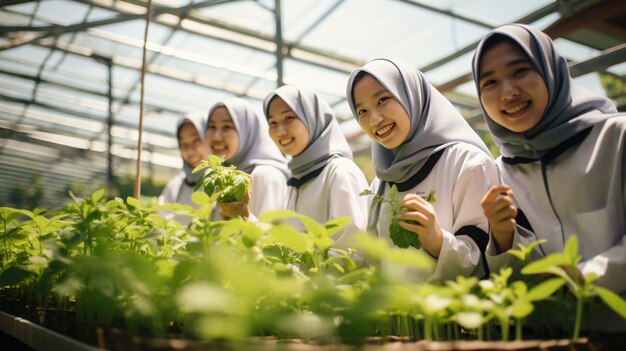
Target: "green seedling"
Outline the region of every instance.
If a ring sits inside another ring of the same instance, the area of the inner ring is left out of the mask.
[[[238,201],[242,201],[246,193],[250,191],[251,186],[250,177],[247,173],[237,170],[235,166],[225,166],[222,164],[224,160],[218,156],[210,155],[208,159],[204,161],[193,170],[194,173],[203,170],[199,180],[196,186],[196,190],[202,185],[207,195],[212,196],[218,192],[217,203],[225,203]]]
[[[421,248],[421,243],[417,234],[401,227],[399,223],[399,217],[401,213],[401,200],[396,199],[398,191],[396,185],[392,185],[392,186],[387,197],[375,194],[368,189],[365,190],[360,193],[361,196],[372,195],[374,196],[373,201],[383,203],[389,204],[392,214],[392,218],[389,227],[390,238],[395,245],[401,248],[407,248],[411,246],[417,249]],[[432,189],[425,200],[433,204],[436,200],[435,195],[435,190]],[[418,224],[414,221],[405,221],[406,223],[413,224]]]
[[[576,311],[575,322],[572,337],[572,341],[578,339],[580,331],[584,301],[593,297],[598,296],[611,308],[626,319],[626,302],[616,294],[604,288],[596,286],[594,283],[598,277],[593,273],[581,277],[577,274],[578,270],[577,265],[581,262],[582,258],[578,253],[578,240],[576,236],[572,235],[565,244],[563,252],[559,252],[551,254],[542,259],[533,262],[524,267],[521,272],[524,274],[547,274],[554,275],[561,279],[565,283],[567,283],[576,299]]]

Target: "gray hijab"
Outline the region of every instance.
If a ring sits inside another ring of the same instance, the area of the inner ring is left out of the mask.
[[[525,53],[543,78],[548,90],[548,103],[543,116],[537,125],[525,132],[514,132],[507,129],[494,122],[488,115],[481,103],[486,122],[496,142],[499,146],[504,157],[523,157],[537,159],[556,146],[583,130],[607,118],[607,114],[617,113],[615,106],[610,100],[593,94],[587,91],[576,83],[570,76],[566,60],[557,52],[550,38],[542,32],[529,26],[521,24],[510,24],[497,28],[485,36],[478,46],[473,58],[473,72],[475,84],[480,97],[479,76],[480,60],[484,54],[484,48],[490,41],[502,36],[508,38]]]
[[[209,120],[215,109],[222,106],[226,108],[232,119],[237,130],[239,141],[238,149],[235,154],[231,159],[224,162],[225,165],[235,165],[238,169],[250,174],[256,166],[265,165],[274,167],[284,173],[287,178],[289,174],[286,163],[286,160],[270,138],[268,131],[267,124],[261,121],[260,117],[256,114],[251,104],[245,100],[238,98],[230,98],[214,105],[210,110],[208,116]]]
[[[352,159],[352,152],[330,106],[315,92],[290,85],[285,85],[268,94],[264,101],[264,114],[269,118],[269,105],[272,99],[277,96],[281,98],[304,124],[309,132],[309,140],[305,149],[298,155],[292,158],[288,165],[294,178],[300,179],[307,174],[323,167],[336,157],[344,157]]]
[[[402,106],[410,117],[410,130],[406,139],[400,146],[390,150],[377,143],[372,144],[372,157],[377,177],[386,182],[402,183],[408,180],[420,170],[430,156],[452,144],[461,143],[466,143],[474,145],[484,151],[487,155],[491,156],[484,143],[448,100],[429,83],[420,71],[402,62],[388,59],[374,59],[361,68],[354,70],[349,77],[347,87],[347,99],[353,114],[357,116],[353,93],[356,78],[363,72],[371,75],[379,81],[394,97]]]
[[[202,142],[206,147],[206,143],[203,131],[206,130],[206,118],[202,115],[198,113],[190,113],[178,119],[177,124],[176,131],[176,135],[180,150],[180,131],[182,126],[186,123],[192,123],[196,130]],[[190,185],[195,185],[200,176],[200,172],[193,174],[192,172],[194,167],[188,164],[183,157],[183,170],[185,174],[185,182]],[[182,152],[181,157],[182,159]]]

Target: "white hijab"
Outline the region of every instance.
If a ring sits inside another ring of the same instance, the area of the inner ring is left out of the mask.
[[[219,107],[225,107],[230,115],[237,130],[239,141],[238,149],[235,154],[231,159],[224,162],[225,165],[235,165],[238,169],[250,174],[257,165],[265,165],[272,166],[284,173],[287,178],[289,174],[286,163],[286,160],[269,136],[267,124],[261,121],[260,117],[256,114],[251,104],[245,100],[238,98],[230,98],[215,104],[209,111],[208,116],[209,120],[214,110]]]
[[[272,99],[277,96],[281,98],[304,124],[309,133],[309,139],[306,148],[299,154],[291,159],[288,166],[294,177],[298,179],[325,166],[334,158],[341,157],[352,159],[352,152],[330,106],[316,93],[310,90],[296,87],[292,85],[285,85],[268,94],[264,100],[264,113],[268,119],[269,113],[269,105]]]
[[[202,142],[206,147],[206,143],[204,133],[206,129],[206,119],[203,115],[196,113],[190,113],[178,119],[177,124],[176,131],[176,135],[180,150],[180,135],[181,127],[186,123],[191,123],[195,128]],[[194,168],[185,161],[181,152],[181,157],[183,160],[183,170],[185,174],[185,182],[190,186],[194,186],[198,180],[200,176],[200,172],[193,174],[192,172]]]

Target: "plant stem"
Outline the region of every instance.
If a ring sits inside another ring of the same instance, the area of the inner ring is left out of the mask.
[[[424,339],[427,340],[433,340],[432,337],[432,321],[430,316],[426,316],[425,314],[424,319]]]
[[[501,327],[502,337],[502,341],[508,341],[509,337],[509,322],[508,318],[504,318],[502,319],[501,320]]]
[[[583,301],[583,296],[577,296],[577,303],[576,312],[575,323],[572,337],[572,341],[578,339],[579,335],[582,317]]]
[[[516,340],[521,340],[522,338],[522,320],[520,319],[516,319]]]

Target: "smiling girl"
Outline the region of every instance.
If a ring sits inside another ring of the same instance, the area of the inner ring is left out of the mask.
[[[201,161],[207,159],[209,152],[202,133],[206,124],[205,119],[199,115],[190,114],[180,118],[177,122],[176,132],[179,148],[183,162],[183,170],[176,176],[168,181],[159,198],[159,204],[170,203],[179,203],[198,207],[190,199],[197,181],[200,175],[199,173],[193,174],[192,172],[195,167],[199,165]],[[176,216],[177,220],[184,224],[188,224],[192,218],[185,216]],[[173,216],[172,213],[166,212],[163,214],[167,217]]]
[[[377,59],[352,72],[348,80],[347,91],[348,102],[362,129],[375,142],[372,146],[372,158],[377,177],[370,186],[373,193],[384,195],[389,192],[392,185],[396,185],[402,200],[403,211],[399,218],[400,226],[418,235],[423,249],[437,260],[434,270],[420,278],[435,281],[454,279],[459,275],[482,277],[488,271],[481,257],[488,239],[488,224],[479,206],[481,197],[490,186],[498,183],[497,169],[485,145],[445,97],[427,82],[422,73],[402,62],[385,59]],[[389,228],[391,212],[387,204],[375,205],[370,208],[368,227],[379,236],[390,240]],[[436,202],[430,203],[423,199],[433,190],[436,194]]]
[[[293,177],[289,180],[289,196],[286,208],[311,217],[321,224],[338,217],[351,216],[352,220],[341,232],[334,234],[335,243],[334,247],[346,249],[353,246],[353,232],[357,230],[364,231],[367,221],[367,200],[358,195],[368,184],[362,172],[352,160],[352,153],[330,106],[315,92],[289,85],[276,89],[264,99],[264,110],[269,126],[269,136],[284,154],[291,156],[291,160],[288,165]]]
[[[209,118],[206,133],[206,140],[213,153],[225,159],[224,165],[234,165],[239,169],[251,175],[252,190],[247,203],[218,204],[222,218],[227,219],[237,216],[248,217],[251,213],[256,216],[265,211],[284,208],[286,203],[287,189],[286,184],[288,172],[285,160],[268,136],[267,126],[254,111],[250,103],[242,99],[232,98],[216,104],[209,110]]]
[[[626,115],[618,113],[610,100],[590,93],[579,86],[570,76],[566,60],[559,54],[548,36],[530,26],[514,24],[495,29],[481,41],[474,56],[473,65],[474,78],[487,124],[503,155],[497,161],[506,185],[492,188],[486,194],[481,204],[491,225],[491,237],[487,252],[490,265],[494,270],[504,266],[519,266],[519,261],[504,253],[519,243],[526,245],[538,238],[547,239],[534,253],[536,257],[562,250],[569,236],[576,234],[579,239],[581,261],[577,267],[583,275],[594,273],[599,277],[596,283],[624,295],[626,291],[626,156],[625,148]],[[521,209],[529,222],[524,227],[519,225]],[[618,328],[618,323],[603,323],[606,328]],[[624,320],[621,318],[621,330],[626,330]]]

